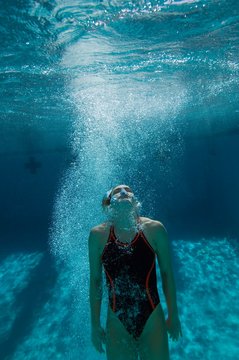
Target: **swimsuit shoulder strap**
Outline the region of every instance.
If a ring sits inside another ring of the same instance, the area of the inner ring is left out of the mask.
[[[110,227],[110,228],[108,240],[108,242],[113,242],[115,240],[114,229],[112,224]]]
[[[141,236],[141,237],[143,240],[152,251],[153,252],[155,253],[155,251],[153,247],[152,247],[143,231],[143,229],[140,229],[139,232]]]

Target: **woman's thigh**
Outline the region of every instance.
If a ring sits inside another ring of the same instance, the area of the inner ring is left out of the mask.
[[[140,360],[169,360],[169,355],[168,336],[167,332],[165,318],[161,305],[159,303],[148,319],[145,326],[143,331],[138,341],[139,348]]]
[[[136,344],[136,342],[133,338],[128,332],[120,321],[109,307],[106,328],[106,348],[107,360],[137,360],[138,358]]]

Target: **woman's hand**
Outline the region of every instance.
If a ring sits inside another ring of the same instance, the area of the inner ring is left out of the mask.
[[[168,317],[167,321],[166,319],[166,324],[167,330],[171,339],[174,341],[176,341],[179,339],[180,335],[183,336],[182,333],[180,321],[178,317],[179,316],[174,316],[176,317]]]
[[[105,351],[102,346],[103,345],[101,344],[106,342],[105,337],[105,333],[104,329],[100,326],[96,326],[98,327],[93,327],[92,330],[91,339],[94,346],[97,351],[101,353],[104,353]]]

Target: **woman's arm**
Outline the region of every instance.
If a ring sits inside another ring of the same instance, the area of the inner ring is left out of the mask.
[[[182,336],[181,324],[179,320],[178,313],[176,294],[176,289],[173,271],[172,260],[167,232],[164,226],[159,222],[155,222],[153,228],[155,249],[157,256],[161,275],[163,291],[166,299],[168,311],[167,327],[171,337],[173,340],[177,340],[180,334]]]
[[[168,310],[168,315],[170,318],[178,315],[177,303],[176,298],[176,289],[173,271],[172,261],[171,256],[168,236],[165,227],[160,223],[158,223],[154,231],[154,237],[156,248],[156,252],[161,275],[163,291],[166,299]]]
[[[90,233],[88,244],[89,257],[90,269],[90,303],[91,317],[92,339],[93,343],[96,349],[100,352],[104,352],[102,346],[102,342],[105,342],[104,338],[105,336],[104,330],[102,328],[100,322],[100,317],[102,297],[102,267],[101,256],[100,239],[101,233],[95,228],[93,228]]]

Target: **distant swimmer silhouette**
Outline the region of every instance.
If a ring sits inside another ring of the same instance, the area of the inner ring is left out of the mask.
[[[91,229],[89,240],[90,284],[91,334],[91,338],[94,346],[100,353],[105,352],[102,344],[105,344],[107,359],[112,360],[169,360],[168,332],[172,340],[178,340],[182,333],[177,306],[175,284],[168,237],[166,230],[162,223],[139,215],[140,204],[128,185],[118,185],[107,192],[102,201],[102,205],[107,217],[107,221]],[[100,325],[100,315],[102,296],[102,268],[105,274],[108,291],[108,298],[109,302],[106,325],[106,330]],[[162,285],[168,308],[168,317],[166,322],[158,294],[156,274],[156,258],[157,258],[162,280]]]
[[[42,165],[41,162],[37,161],[34,156],[30,156],[28,161],[29,162],[25,163],[25,168],[27,168],[30,172],[32,174],[36,174],[38,170],[41,166]]]

